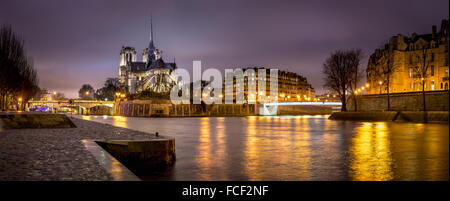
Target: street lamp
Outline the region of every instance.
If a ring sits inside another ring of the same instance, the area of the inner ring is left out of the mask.
[[[384,82],[380,81],[378,82],[380,86],[379,85],[380,91],[379,95],[380,93],[381,95],[381,87],[383,83]]]
[[[18,110],[21,111],[19,108],[21,108],[22,97],[19,97],[18,100]]]

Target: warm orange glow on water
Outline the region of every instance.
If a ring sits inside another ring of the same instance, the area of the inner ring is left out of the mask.
[[[112,116],[113,122],[112,124],[115,126],[120,127],[125,127],[126,129],[127,125],[127,118],[122,116]]]
[[[158,131],[176,139],[177,161],[173,169],[163,174],[149,173],[151,180],[286,180],[372,180],[380,181],[391,180],[448,180],[449,145],[448,124],[421,124],[411,123],[332,121],[327,119],[328,115],[308,115],[303,116],[278,116],[179,118],[142,118],[124,117],[92,118],[88,116],[82,118],[148,132]]]
[[[206,117],[204,117],[200,119],[200,127],[199,144],[197,150],[198,153],[196,158],[197,164],[198,162],[199,171],[198,173],[201,180],[211,180],[211,174],[209,171],[211,170],[213,161],[213,157],[214,157],[211,152],[211,146],[210,132],[211,134],[210,125],[210,118]]]
[[[372,181],[384,181],[393,179],[392,162],[392,156],[390,148],[390,140],[385,122],[379,122],[375,123],[363,123],[360,127],[356,128],[356,134],[352,141],[353,144],[350,148],[351,165],[350,166],[350,174],[353,180]]]

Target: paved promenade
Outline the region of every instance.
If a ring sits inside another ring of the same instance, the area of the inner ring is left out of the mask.
[[[80,141],[84,139],[119,139],[138,140],[156,138],[153,134],[145,133],[122,128],[114,127],[110,125],[72,118],[73,122],[78,128],[52,129],[22,129],[0,130],[0,181],[11,180],[23,180],[27,181],[32,180],[97,180],[104,181],[113,179],[111,175],[107,173]]]

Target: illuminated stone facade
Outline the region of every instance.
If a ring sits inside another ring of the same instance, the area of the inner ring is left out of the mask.
[[[270,94],[270,84],[271,76],[269,68],[259,67],[250,67],[242,69],[245,73],[249,69],[253,69],[255,72],[255,79],[258,80],[258,71],[262,69],[266,70],[266,77],[264,80],[266,83],[266,101],[273,101],[277,99],[279,102],[298,101],[314,101],[315,97],[315,91],[309,83],[308,83],[306,78],[302,76],[295,73],[286,71],[278,70],[278,97],[273,97],[273,94]],[[255,96],[256,101],[260,103],[259,98],[260,94],[258,94],[258,84],[256,81],[256,90],[255,94],[249,93],[249,78],[244,76],[244,87],[238,85],[240,83],[236,83],[236,79],[233,79],[233,83],[227,83],[226,78],[224,81],[224,85],[229,85],[233,84],[233,100],[236,101],[236,92],[239,92],[239,90],[244,90],[244,97],[247,101],[249,96]]]
[[[154,46],[153,37],[153,32],[151,31],[149,46],[142,52],[142,61],[137,61],[136,50],[132,47],[122,47],[120,54],[119,79],[119,84],[126,86],[128,93],[132,94],[144,90],[149,90],[155,92],[169,92],[172,87],[176,82],[176,77],[171,75],[172,71],[176,69],[177,67],[175,62],[171,63],[167,63],[162,59],[160,51]]]
[[[367,68],[367,81],[370,85],[369,94],[378,94],[387,92],[386,81],[385,76],[380,75],[382,62],[379,58],[387,52],[391,52],[391,56],[394,70],[390,79],[390,85],[389,92],[394,93],[409,92],[422,90],[422,83],[421,78],[417,73],[417,67],[419,63],[418,55],[422,54],[424,46],[428,51],[429,66],[425,80],[425,91],[442,90],[449,90],[449,25],[448,20],[442,20],[440,32],[437,32],[436,26],[432,26],[432,33],[419,35],[414,33],[409,37],[399,34],[390,38],[389,43],[382,49],[378,49],[370,56]]]

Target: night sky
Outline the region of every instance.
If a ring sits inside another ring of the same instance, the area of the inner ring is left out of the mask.
[[[84,1],[0,0],[0,24],[11,24],[13,28],[25,41],[25,47],[29,56],[33,58],[37,69],[41,87],[62,92],[68,97],[78,97],[77,93],[82,84],[89,83],[95,88],[101,87],[107,77],[116,77],[118,73],[120,46],[133,46],[138,52],[138,60],[142,59],[142,51],[148,44],[150,27],[150,16],[152,15],[156,47],[163,51],[163,60],[173,61],[174,56],[179,67],[192,71],[192,60],[201,60],[203,69],[212,67],[221,69],[257,65],[296,72],[306,77],[319,94],[324,92],[322,85],[323,77],[321,73],[322,65],[331,52],[338,49],[362,48],[367,58],[362,63],[364,69],[367,64],[367,59],[374,49],[386,43],[390,37],[399,33],[409,35],[414,32],[420,33],[431,33],[431,25],[437,25],[439,31],[441,20],[449,15],[449,0],[360,1],[243,1],[148,1],[112,1],[90,0]]]

